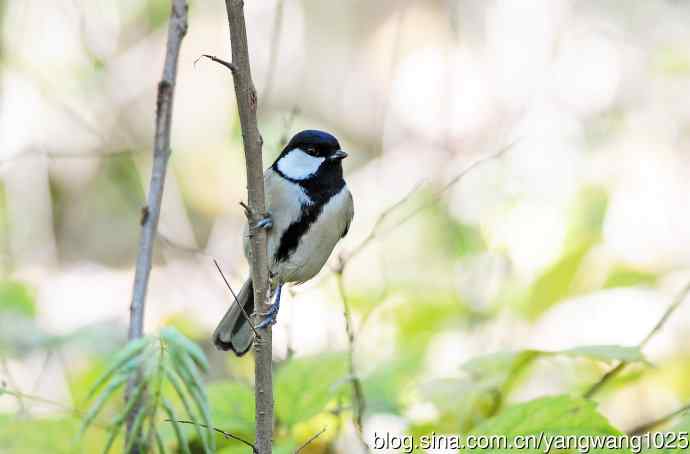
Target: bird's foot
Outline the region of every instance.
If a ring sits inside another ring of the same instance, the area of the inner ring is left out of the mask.
[[[274,303],[270,306],[267,312],[261,313],[263,318],[255,328],[259,329],[274,325],[277,321],[277,315],[279,311],[280,305],[280,301],[282,288],[282,284],[279,284],[276,290],[276,295]]]
[[[260,229],[270,230],[273,226],[273,221],[271,216],[267,214],[264,218],[255,223],[255,228]]]
[[[262,329],[274,325],[277,321],[277,316],[279,309],[279,305],[275,304],[272,304],[268,311],[261,313],[262,319],[256,327],[258,329]]]

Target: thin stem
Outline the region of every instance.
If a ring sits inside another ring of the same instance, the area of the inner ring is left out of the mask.
[[[130,341],[142,337],[143,333],[146,294],[152,265],[153,250],[161,209],[164,185],[170,153],[171,128],[174,94],[180,48],[187,31],[187,14],[188,6],[186,0],[173,0],[169,25],[165,60],[162,77],[158,85],[152,172],[149,189],[148,200],[141,223],[142,227],[130,309],[130,320],[128,337]],[[132,424],[143,403],[139,402],[133,409],[128,420],[127,433],[129,438]],[[138,381],[137,374],[127,385],[126,400],[130,396]],[[134,443],[133,452],[139,452],[138,443]]]
[[[678,308],[686,298],[690,292],[690,282],[688,282],[676,296],[671,304],[666,310],[660,319],[645,337],[638,345],[640,349],[644,348],[648,343],[664,326],[670,317]],[[622,361],[617,366],[606,373],[584,393],[584,398],[591,398],[611,380],[627,367],[628,362]]]

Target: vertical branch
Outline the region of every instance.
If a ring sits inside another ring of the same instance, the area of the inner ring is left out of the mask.
[[[129,341],[142,337],[144,324],[145,302],[152,263],[153,247],[160,215],[165,178],[170,152],[170,142],[174,92],[179,54],[182,41],[187,31],[187,0],[173,0],[168,32],[166,52],[162,78],[158,85],[155,126],[153,166],[148,195],[147,204],[142,211],[141,227],[142,227],[130,308],[130,321],[128,337]],[[133,379],[128,385],[128,398],[135,384]],[[139,412],[139,403],[130,414],[134,416]]]
[[[263,142],[257,126],[257,96],[251,75],[246,29],[243,7],[243,0],[225,0],[228,19],[231,43],[233,77],[244,146],[247,178],[248,204],[247,216],[251,226],[264,217],[266,212],[263,179],[262,148]],[[273,412],[272,367],[272,338],[270,326],[260,331],[261,336],[254,341],[255,359],[256,447],[259,454],[270,454],[272,450]],[[256,306],[257,321],[260,313],[265,313],[269,308],[267,304],[268,284],[268,268],[266,234],[262,229],[250,229],[251,258],[250,263]]]

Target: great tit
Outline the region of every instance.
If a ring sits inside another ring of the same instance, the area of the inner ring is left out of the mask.
[[[302,283],[314,277],[322,268],[338,241],[347,234],[354,212],[353,199],[343,177],[342,160],[347,156],[334,136],[326,132],[315,130],[306,130],[295,134],[272,165],[264,173],[264,183],[268,216],[254,227],[267,229],[267,248],[269,264],[270,293],[275,295],[274,303],[257,327],[263,327],[276,322],[282,286],[286,283]],[[251,278],[246,280],[237,297],[213,333],[213,342],[220,350],[231,350],[238,356],[245,354],[253,344],[253,332],[240,306],[244,308],[245,314],[252,314],[255,308]],[[246,224],[243,235],[245,256],[249,259],[251,253],[249,245],[249,226]]]

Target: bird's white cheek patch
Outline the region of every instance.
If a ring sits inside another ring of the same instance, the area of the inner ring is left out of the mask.
[[[312,156],[308,154],[300,149],[294,149],[278,161],[278,169],[285,175],[290,178],[297,180],[305,179],[317,172],[318,169],[325,159]]]

